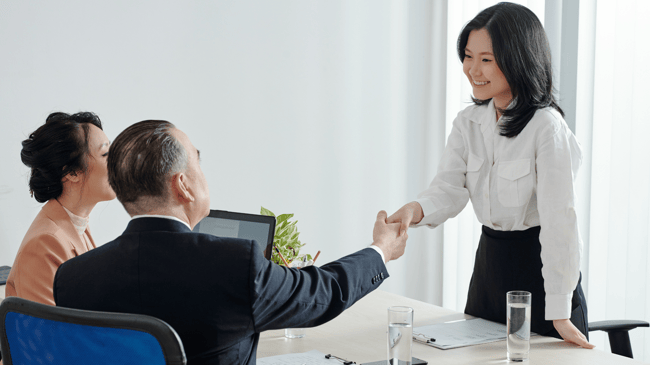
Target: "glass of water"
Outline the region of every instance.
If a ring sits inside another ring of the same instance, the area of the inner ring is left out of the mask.
[[[413,309],[409,307],[400,306],[388,307],[388,354],[387,358],[390,365],[411,365],[412,359],[412,344],[413,322]]]
[[[292,339],[295,338],[300,338],[305,337],[306,333],[306,328],[288,328],[286,329],[285,330],[285,337]]]
[[[530,341],[531,305],[532,293],[524,291],[511,291],[507,293],[507,350],[508,360],[520,362],[527,361],[529,357]]]

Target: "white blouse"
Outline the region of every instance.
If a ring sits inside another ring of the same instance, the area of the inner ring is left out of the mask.
[[[572,293],[578,283],[582,243],[579,234],[575,206],[574,180],[582,160],[580,145],[560,114],[552,108],[538,110],[522,132],[514,138],[507,138],[499,134],[493,102],[483,106],[472,105],[459,113],[454,122],[437,174],[428,188],[419,194],[417,202],[422,206],[424,217],[416,226],[426,225],[434,228],[460,213],[470,199],[479,222],[491,229],[505,231],[518,231],[541,225],[540,235],[542,268],[546,298],[545,316],[546,320],[570,318]]]

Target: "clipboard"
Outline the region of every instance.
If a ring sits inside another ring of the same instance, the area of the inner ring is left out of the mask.
[[[412,356],[412,360],[411,365],[426,365],[429,363],[426,361]],[[387,364],[387,360],[380,360],[382,361],[377,361],[369,363],[363,363],[359,365],[385,365]],[[399,364],[402,364],[406,362],[404,362],[400,360],[399,359]]]
[[[413,327],[413,338],[415,342],[424,344],[444,350],[505,340],[507,336],[507,332],[506,325],[479,318],[472,318],[418,327]]]

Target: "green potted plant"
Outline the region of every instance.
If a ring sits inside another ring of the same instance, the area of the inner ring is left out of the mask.
[[[306,257],[306,261],[312,261],[312,256],[308,254],[300,255],[300,249],[306,245],[299,240],[299,233],[296,226],[297,220],[292,222],[290,221],[294,214],[282,214],[277,216],[269,210],[261,206],[260,214],[270,216],[276,217],[275,231],[273,243],[276,250],[274,249],[271,260],[277,264],[287,266],[280,256],[278,254],[278,250],[288,264],[297,259],[302,260]]]

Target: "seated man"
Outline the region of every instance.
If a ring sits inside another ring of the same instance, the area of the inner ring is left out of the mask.
[[[207,182],[199,164],[199,152],[184,133],[168,122],[149,120],[132,125],[118,136],[110,148],[107,166],[110,185],[132,219],[123,234],[113,241],[65,263],[58,269],[54,283],[54,297],[57,305],[81,309],[144,314],[160,318],[172,326],[180,335],[190,365],[207,364],[255,364],[259,334],[266,330],[315,326],[328,322],[378,286],[388,275],[384,263],[402,256],[408,235],[398,236],[398,224],[386,225],[386,212],[379,212],[373,233],[372,246],[320,267],[309,267],[303,270],[289,269],[275,264],[266,259],[255,241],[227,238],[192,232],[192,228],[209,213],[210,202]]]

